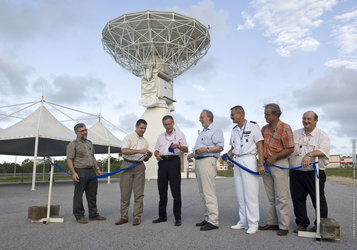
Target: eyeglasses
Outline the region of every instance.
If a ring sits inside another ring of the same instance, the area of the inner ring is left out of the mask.
[[[89,131],[87,129],[84,129],[77,132],[82,133]]]

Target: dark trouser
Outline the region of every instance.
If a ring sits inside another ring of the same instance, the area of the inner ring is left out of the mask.
[[[167,160],[163,160],[158,162],[159,167],[158,170],[158,178],[157,182],[160,199],[159,204],[159,217],[167,218],[166,208],[167,206],[167,201],[168,181],[170,184],[171,193],[174,199],[173,204],[173,210],[174,216],[176,220],[181,219],[181,181],[180,160],[179,156],[174,158],[171,158]]]
[[[73,210],[73,213],[76,219],[84,217],[85,210],[84,210],[82,197],[84,192],[85,192],[88,205],[89,215],[90,218],[96,217],[99,215],[97,209],[96,200],[98,183],[97,179],[79,179],[79,182],[74,182]],[[75,170],[80,177],[95,177],[96,174],[93,168],[75,168]]]
[[[310,223],[308,216],[307,217],[306,199],[309,194],[314,208],[316,209],[315,181],[315,171],[306,171],[290,170],[290,189],[294,208],[294,212],[296,219],[295,221],[297,225],[301,225],[305,227],[308,227]],[[324,189],[326,179],[325,170],[319,170],[320,197],[320,214],[321,218],[327,218],[328,213],[328,209]],[[316,219],[314,223],[316,224]]]

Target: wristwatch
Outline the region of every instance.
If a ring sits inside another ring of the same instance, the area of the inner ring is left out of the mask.
[[[306,154],[306,156],[311,157],[312,157],[310,152]]]
[[[207,152],[210,152],[210,150],[208,146],[207,148]]]

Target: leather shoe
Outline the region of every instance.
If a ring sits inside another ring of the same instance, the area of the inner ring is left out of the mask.
[[[181,219],[177,219],[176,221],[175,219],[175,224],[173,225],[177,226],[181,226],[182,224],[182,220]]]
[[[140,222],[140,218],[135,218],[133,221],[132,225],[137,226],[135,225],[140,225],[141,221]]]
[[[106,220],[107,218],[103,216],[99,215],[98,216],[90,218],[89,219],[90,221],[97,220]]]
[[[89,222],[83,217],[78,219],[77,218],[77,222],[80,224],[86,224]]]
[[[264,226],[259,226],[258,229],[261,230],[279,230],[279,226],[277,225],[270,225],[268,224]]]
[[[152,221],[152,223],[157,223],[166,222],[167,220],[167,218],[160,217],[157,219]]]
[[[303,225],[298,225],[298,227],[292,232],[297,233],[299,232],[297,231],[306,231],[306,227],[302,226]]]
[[[119,221],[115,222],[115,225],[121,225],[128,222],[128,220],[123,218],[122,217]]]
[[[199,229],[201,230],[199,231],[207,231],[215,229],[218,229],[218,226],[215,226],[208,222],[207,223]]]
[[[203,222],[196,223],[197,228],[198,227],[201,227],[207,224],[208,222],[205,220],[201,221]]]
[[[316,232],[316,226],[313,226],[313,227],[309,229],[309,232]]]
[[[286,236],[288,234],[289,230],[287,230],[279,229],[277,233],[278,236]]]

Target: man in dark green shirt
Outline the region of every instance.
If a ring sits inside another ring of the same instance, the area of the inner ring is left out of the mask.
[[[72,177],[75,186],[74,190],[73,205],[73,213],[78,223],[84,224],[88,223],[84,216],[84,210],[82,198],[85,191],[88,204],[89,216],[89,220],[106,220],[106,217],[100,216],[97,209],[96,199],[98,184],[98,180],[94,178],[92,179],[80,178],[83,177],[94,177],[102,174],[97,164],[94,154],[95,154],[94,147],[91,141],[87,139],[88,132],[85,124],[81,123],[75,125],[74,130],[77,136],[76,140],[70,142],[67,146],[67,164],[72,173]]]

